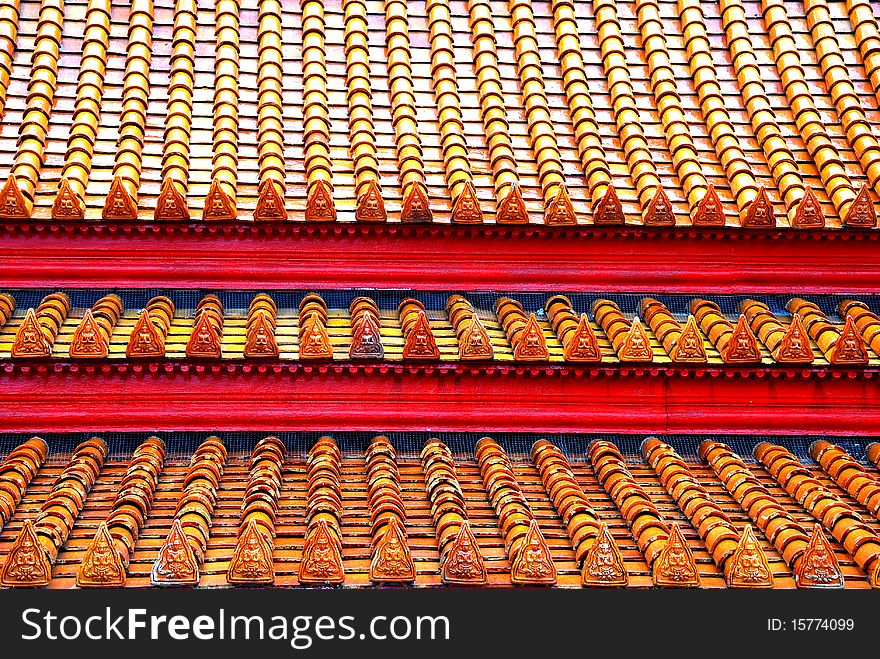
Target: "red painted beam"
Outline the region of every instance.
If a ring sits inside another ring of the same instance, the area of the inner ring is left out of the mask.
[[[843,230],[821,232],[639,228],[459,226],[442,225],[274,224],[71,224],[36,222],[7,225],[0,234],[0,284],[7,287],[197,287],[224,288],[359,287],[488,290],[646,291],[724,293],[794,292],[829,293],[833,292],[874,293],[880,269],[880,232]]]
[[[598,369],[579,371],[536,369],[495,369],[489,372],[397,367],[270,365],[244,371],[232,364],[200,368],[175,366],[120,373],[113,367],[72,370],[62,366],[44,373],[15,371],[0,373],[0,430],[14,432],[208,430],[365,430],[587,432],[686,433],[802,433],[880,435],[880,374],[875,372],[778,370]]]

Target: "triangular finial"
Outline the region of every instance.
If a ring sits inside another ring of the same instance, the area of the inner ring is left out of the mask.
[[[700,579],[692,552],[677,523],[671,523],[669,527],[669,535],[666,544],[660,553],[653,566],[653,581],[655,586],[674,587],[699,587]]]
[[[300,359],[333,359],[333,353],[332,348],[324,325],[317,312],[313,312],[307,319],[300,332],[300,340],[299,353]]]
[[[51,214],[53,220],[71,220],[75,221],[84,219],[85,211],[85,205],[78,195],[74,192],[68,180],[65,178],[61,180],[58,192],[53,203]]]
[[[31,215],[28,205],[17,183],[17,179],[14,175],[10,175],[0,191],[0,219],[11,220],[20,220],[29,219]]]
[[[344,580],[344,572],[340,548],[337,541],[331,535],[325,520],[321,519],[307,533],[302,554],[302,559],[299,569],[299,583],[310,584],[320,583],[327,584],[341,584]]]
[[[740,315],[727,344],[721,355],[724,363],[757,363],[761,361],[761,355],[757,344],[757,340],[748,323],[744,315]]]
[[[526,361],[546,361],[549,357],[549,353],[543,331],[537,322],[537,319],[534,313],[530,313],[526,323],[521,332],[518,340],[513,352],[515,360]]]
[[[386,221],[387,217],[385,206],[377,180],[372,179],[368,182],[366,191],[358,198],[355,216],[357,221],[370,222],[382,222]]]
[[[545,223],[548,225],[573,225],[578,224],[573,205],[565,185],[561,183],[555,196],[545,208]]]
[[[488,334],[475,312],[470,318],[464,321],[465,328],[459,339],[459,356],[461,360],[491,360],[494,356],[494,350]]]
[[[864,364],[868,363],[868,356],[865,345],[864,339],[856,327],[852,316],[847,315],[844,327],[838,337],[829,355],[829,361],[833,364]]]
[[[628,582],[628,574],[619,548],[606,523],[601,521],[599,528],[599,532],[592,545],[585,556],[581,573],[582,583],[586,586],[613,587],[625,587]]]
[[[725,565],[725,569],[728,586],[736,588],[773,588],[773,582],[772,573],[764,551],[758,541],[750,524],[745,524],[736,549]]]
[[[106,521],[101,523],[85,555],[80,562],[76,578],[77,587],[124,587],[126,578],[126,570],[121,556],[109,531]]]
[[[151,571],[151,581],[153,585],[188,585],[193,586],[198,585],[200,574],[198,562],[179,518],[174,518],[170,531],[161,548]]]
[[[548,547],[536,520],[532,519],[527,532],[514,558],[511,570],[511,579],[514,584],[521,585],[552,585],[557,583],[557,571]]]
[[[306,211],[305,212],[305,220],[311,222],[327,222],[336,220],[336,211],[334,202],[329,185],[323,179],[317,179],[311,186],[308,194]]]
[[[8,553],[0,575],[0,585],[7,587],[38,587],[48,585],[51,577],[51,564],[48,556],[37,536],[31,520],[27,519]]]
[[[798,205],[793,223],[793,228],[804,229],[824,228],[825,224],[825,217],[821,207],[811,187],[807,185],[803,196]]]
[[[186,347],[186,356],[190,357],[219,359],[222,354],[220,338],[213,324],[207,314],[201,313],[196,319]]]
[[[623,362],[653,362],[653,351],[651,347],[650,342],[644,327],[638,317],[634,317],[629,330],[626,335],[618,354],[619,359]]]
[[[138,210],[137,205],[132,197],[127,190],[123,181],[120,176],[114,176],[109,192],[106,198],[104,207],[102,211],[102,218],[107,221],[133,221],[138,219]]]
[[[427,359],[434,360],[439,359],[440,355],[433,332],[425,312],[420,309],[417,313],[417,317],[407,337],[403,350],[403,359]]]
[[[478,224],[483,222],[483,215],[473,182],[467,179],[461,192],[453,205],[451,217],[453,223],[462,224]]]
[[[384,356],[384,348],[379,327],[373,315],[368,313],[363,315],[361,319],[356,325],[353,330],[352,340],[349,353],[350,358],[367,359],[382,359]]]
[[[498,206],[496,220],[500,224],[526,224],[530,221],[519,186],[516,184],[512,184],[508,193]]]
[[[96,321],[90,309],[86,309],[83,317],[75,331],[69,349],[69,357],[74,358],[106,358],[108,353],[108,342]]]
[[[742,227],[761,228],[771,228],[775,226],[776,222],[773,207],[771,203],[765,187],[763,185],[759,187],[757,194],[748,207],[742,222]]]
[[[288,218],[288,213],[285,207],[285,203],[282,186],[271,179],[266,178],[263,182],[258,190],[259,196],[254,212],[254,220],[260,222],[286,221]]]
[[[421,183],[415,182],[409,184],[404,191],[402,207],[400,213],[400,221],[406,223],[424,223],[431,222],[433,218],[426,190]]]
[[[449,547],[441,566],[441,576],[443,583],[451,585],[484,585],[487,581],[487,574],[484,561],[478,545],[469,524],[468,520],[463,520],[458,532]]]
[[[246,341],[245,347],[243,353],[246,358],[265,358],[278,357],[279,350],[275,336],[275,328],[269,323],[265,313],[259,312],[247,328]]]
[[[644,224],[650,226],[672,226],[676,223],[672,207],[669,199],[662,187],[658,186],[652,199],[647,209],[644,214]]]
[[[621,203],[614,187],[610,184],[602,198],[598,200],[593,210],[594,223],[597,225],[616,226],[624,225],[626,220]]]
[[[233,584],[273,584],[275,579],[272,545],[269,539],[261,532],[256,520],[251,518],[239,536],[235,549],[227,570],[227,582]]]
[[[410,583],[415,580],[415,569],[405,534],[398,521],[397,517],[390,516],[382,534],[375,546],[371,562],[369,576],[371,582],[378,583]]]
[[[855,198],[852,202],[844,220],[844,225],[849,227],[862,228],[874,228],[877,224],[877,218],[873,203],[870,196],[867,184],[863,184],[860,190]]]
[[[185,197],[178,188],[176,182],[170,178],[166,178],[163,182],[154,213],[154,219],[157,221],[190,221],[190,215]]]
[[[698,363],[706,363],[708,359],[702,336],[701,337],[694,315],[689,315],[684,327],[676,343],[670,352],[670,358],[675,362]]]
[[[800,314],[795,313],[789,326],[782,338],[773,355],[775,361],[781,363],[813,363],[814,357],[810,343],[809,336],[803,324]]]
[[[223,189],[219,180],[215,178],[212,181],[205,199],[202,219],[205,221],[233,221],[237,219],[237,211],[234,203],[232,199]]]
[[[36,358],[51,356],[52,348],[39,323],[33,308],[29,308],[21,324],[17,330],[11,353],[12,357],[17,358],[27,357]]]
[[[126,349],[126,357],[131,358],[160,358],[165,356],[165,337],[152,321],[148,311],[142,310],[130,335]]]
[[[586,314],[582,312],[576,329],[567,340],[563,353],[564,360],[571,362],[601,362],[602,356],[596,336],[590,324]]]
[[[693,219],[693,226],[724,226],[725,220],[723,209],[721,202],[714,185],[710,183],[702,199],[698,202]]]
[[[813,528],[813,533],[803,554],[795,570],[795,580],[798,587],[803,588],[844,588],[844,579],[837,558],[820,526],[817,522]]]

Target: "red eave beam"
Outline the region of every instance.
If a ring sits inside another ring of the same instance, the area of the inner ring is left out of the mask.
[[[148,223],[116,224],[34,223],[5,226],[0,236],[0,285],[7,287],[81,287],[332,288],[355,287],[482,290],[493,289],[513,290],[642,291],[725,293],[835,292],[876,293],[880,265],[880,232],[838,231],[804,232],[788,231],[554,227],[408,225],[208,224],[181,225]]]
[[[836,371],[765,371],[761,376],[745,371],[668,371],[598,369],[577,374],[525,369],[473,373],[457,370],[392,368],[279,366],[236,373],[223,365],[215,367],[129,372],[122,377],[115,368],[0,374],[0,430],[11,432],[84,432],[184,430],[367,430],[374,431],[421,430],[484,432],[490,431],[684,433],[798,433],[880,435],[880,373]]]

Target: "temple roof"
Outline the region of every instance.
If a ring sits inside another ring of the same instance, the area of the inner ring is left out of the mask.
[[[880,89],[877,22],[868,0],[762,0],[562,0],[307,1],[283,6],[279,0],[171,1],[8,0],[0,4],[0,181],[14,174],[1,198],[5,219],[107,220],[370,220],[457,222],[605,223],[801,227],[873,227],[880,182],[880,143],[875,135]]]

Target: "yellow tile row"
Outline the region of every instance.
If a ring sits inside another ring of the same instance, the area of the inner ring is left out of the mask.
[[[5,109],[6,95],[10,82],[18,29],[19,13],[19,0],[3,0],[0,4],[0,114]]]
[[[259,171],[260,186],[272,182],[270,188],[276,195],[284,189],[285,174],[282,105],[282,69],[283,53],[282,44],[281,5],[280,0],[266,0],[260,3],[258,35],[258,116],[257,120]],[[278,203],[272,196],[262,196],[255,215],[256,220],[282,220],[287,218],[281,193]]]

